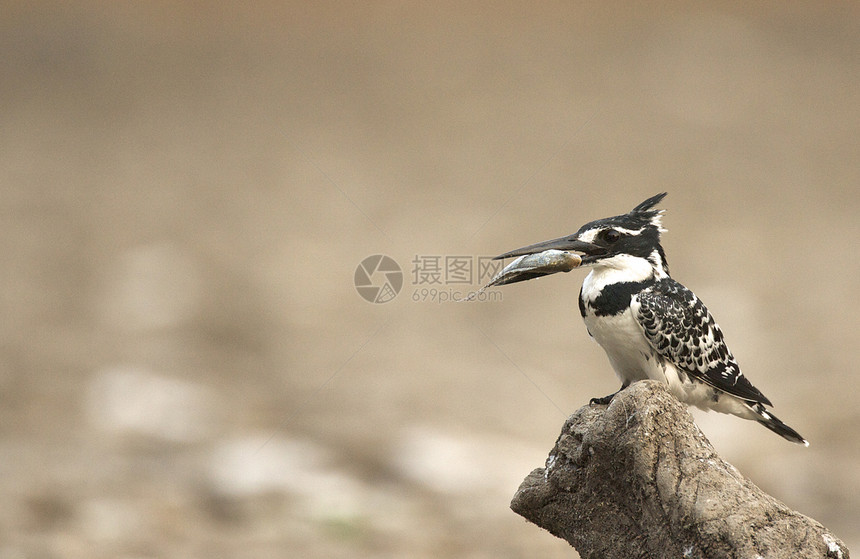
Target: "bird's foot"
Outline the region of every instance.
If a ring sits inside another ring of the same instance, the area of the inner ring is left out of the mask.
[[[609,405],[612,400],[618,392],[616,392],[609,395],[603,397],[597,398],[592,398],[590,401],[590,405]]]
[[[609,405],[614,397],[620,392],[629,386],[630,381],[624,382],[619,390],[609,395],[599,398],[592,398],[590,401],[590,405]]]

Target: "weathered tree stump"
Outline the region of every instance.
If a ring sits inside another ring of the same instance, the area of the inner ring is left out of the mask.
[[[617,395],[608,406],[585,406],[573,414],[566,422],[544,468],[537,468],[524,480],[510,505],[515,512],[573,545],[583,558],[613,559],[650,558],[849,558],[849,550],[820,523],[791,509],[756,486],[717,454],[684,407],[661,384],[653,381],[635,383]]]

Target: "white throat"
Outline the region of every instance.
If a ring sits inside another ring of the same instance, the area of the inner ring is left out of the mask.
[[[588,300],[594,298],[608,285],[625,282],[638,282],[654,278],[666,277],[661,268],[656,270],[648,259],[627,254],[619,254],[609,258],[601,260],[593,266],[593,268],[583,282],[583,292]]]

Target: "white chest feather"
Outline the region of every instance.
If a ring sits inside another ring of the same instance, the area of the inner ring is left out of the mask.
[[[596,316],[592,311],[587,311],[584,320],[590,334],[606,353],[612,366],[622,383],[632,382],[649,378],[663,380],[663,372],[655,353],[646,339],[641,328],[635,318],[632,310],[628,309],[618,315],[608,316]]]
[[[635,316],[636,299],[634,294],[630,305],[618,314],[608,315],[599,315],[587,304],[583,319],[590,334],[605,351],[617,375],[623,383],[649,378],[661,380],[665,378],[660,360],[645,337],[644,333]],[[654,277],[654,269],[646,259],[625,255],[619,255],[604,261],[590,272],[583,282],[582,297],[586,303],[594,303],[608,285],[630,282],[638,282]]]

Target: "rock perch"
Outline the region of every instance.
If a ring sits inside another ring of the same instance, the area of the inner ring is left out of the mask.
[[[512,500],[511,508],[523,517],[570,543],[584,559],[679,558],[822,558],[849,559],[849,551],[842,542],[818,522],[791,509],[756,486],[717,454],[684,407],[657,381],[641,381],[618,393],[609,406],[585,406],[573,414],[566,422],[544,468],[538,468],[526,477]]]

